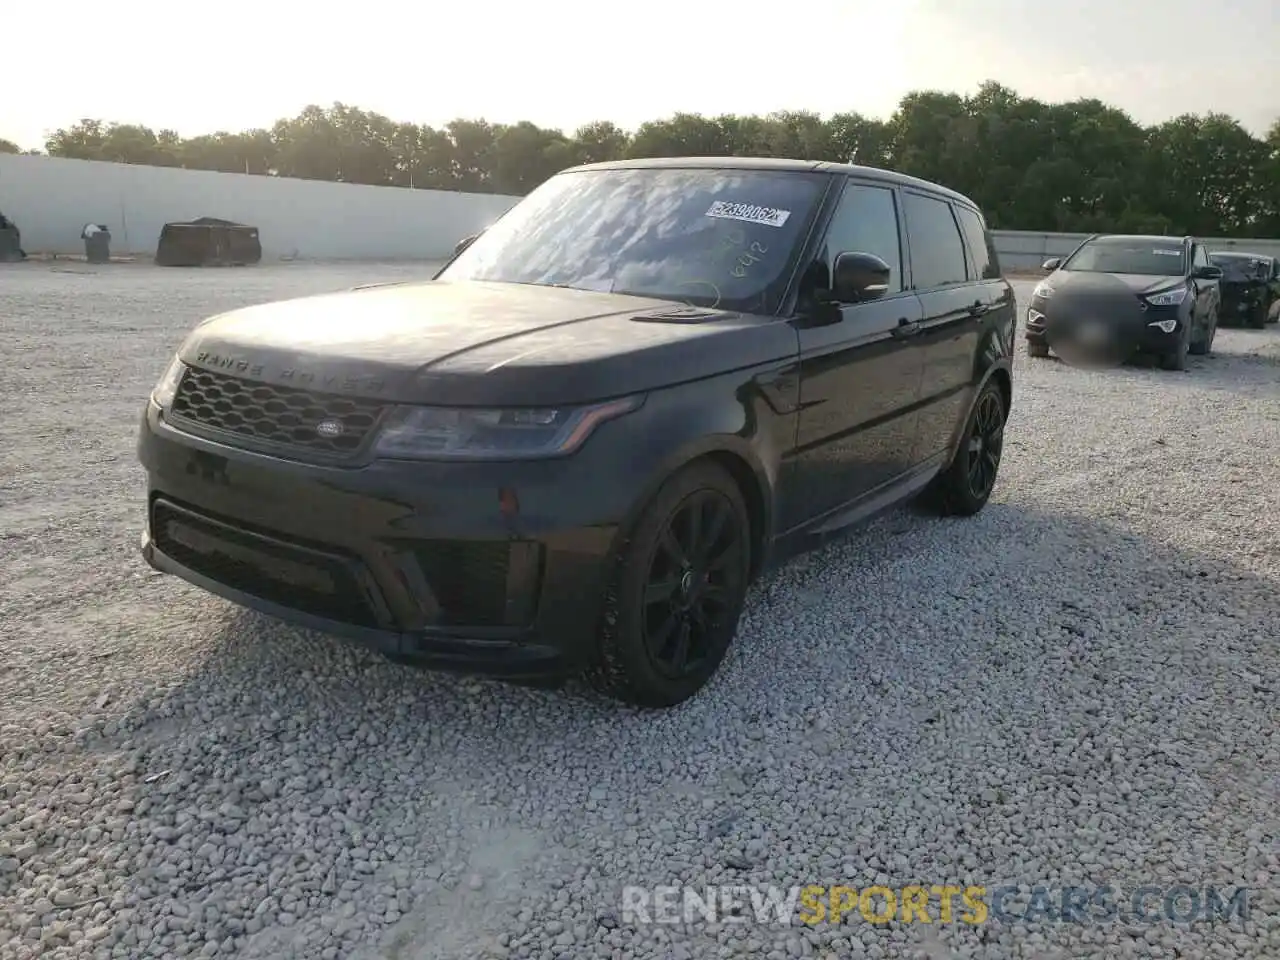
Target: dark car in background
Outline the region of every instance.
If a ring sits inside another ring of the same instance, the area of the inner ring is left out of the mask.
[[[1085,240],[1068,257],[1046,259],[1042,268],[1053,272],[1035,287],[1026,317],[1025,335],[1029,356],[1048,357],[1051,347],[1060,354],[1119,363],[1139,353],[1157,356],[1165,369],[1185,370],[1188,354],[1209,354],[1218,324],[1221,295],[1217,286],[1223,270],[1211,263],[1205,244],[1191,237],[1120,235],[1094,235]]]
[[[897,503],[919,496],[945,514],[970,515],[984,508],[997,478],[1012,395],[1013,293],[1001,273],[982,214],[970,200],[940,186],[871,168],[784,160],[667,159],[593,165],[554,175],[459,252],[432,281],[379,286],[234,310],[202,323],[187,337],[145,405],[137,450],[149,480],[142,550],[148,563],[238,603],[303,625],[350,637],[422,665],[533,679],[583,672],[597,687],[628,702],[662,708],[694,695],[716,671],[735,633],[750,582],[771,565]]]
[[[1211,261],[1222,269],[1223,275],[1220,283],[1222,303],[1221,316],[1223,322],[1233,324],[1240,323],[1258,329],[1277,319],[1275,307],[1280,304],[1280,259],[1251,253],[1218,251],[1211,254]]]

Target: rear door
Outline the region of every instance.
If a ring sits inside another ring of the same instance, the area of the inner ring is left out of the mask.
[[[976,226],[983,234],[981,250],[967,251],[957,212],[968,210],[936,196],[914,191],[904,192],[904,208],[910,254],[913,286],[922,306],[920,410],[914,460],[917,464],[947,449],[960,419],[967,415],[976,373],[976,355],[986,313],[999,306],[1004,284],[998,278],[982,276],[997,269],[990,255],[981,223]]]
[[[895,189],[881,183],[849,179],[845,185],[817,254],[817,272],[828,286],[835,257],[842,252],[863,252],[877,255],[892,267],[888,292],[876,301],[841,306],[834,316],[817,323],[803,318],[797,322],[801,351],[801,403],[798,421],[797,453],[785,502],[784,529],[837,510],[909,470],[916,436],[915,408],[921,379],[917,331],[921,313],[919,301],[905,288],[899,208]]]

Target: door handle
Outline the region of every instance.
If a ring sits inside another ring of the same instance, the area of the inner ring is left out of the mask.
[[[968,308],[970,316],[977,317],[983,315],[990,310],[990,305],[979,302],[976,302]]]
[[[896,338],[905,338],[919,334],[921,327],[920,322],[904,317],[899,319],[896,327],[892,329],[891,333]]]

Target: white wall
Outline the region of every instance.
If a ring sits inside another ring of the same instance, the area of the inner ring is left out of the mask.
[[[83,253],[80,231],[85,222],[101,222],[111,228],[113,252],[152,255],[163,223],[209,215],[251,224],[260,228],[265,260],[291,256],[320,259],[438,259],[448,256],[457,240],[490,224],[519,198],[502,196],[380,187],[16,155],[0,155],[0,209],[18,223],[27,252]],[[996,248],[1005,269],[1038,268],[1045,258],[1066,254],[1087,235],[994,230]],[[1228,239],[1208,239],[1211,249],[1235,249],[1280,256],[1280,240]]]
[[[439,259],[450,254],[456,241],[481,229],[508,209],[515,197],[381,187],[19,155],[0,155],[0,209],[18,224],[27,253],[84,253],[80,233],[85,222],[105,223],[112,233],[112,252],[153,255],[163,223],[212,216],[259,227],[264,260],[293,256],[322,259]]]

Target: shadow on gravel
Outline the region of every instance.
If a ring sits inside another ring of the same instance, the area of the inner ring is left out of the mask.
[[[124,903],[143,907],[155,929],[137,955],[158,955],[167,936],[219,940],[252,956],[351,944],[372,921],[391,956],[442,957],[500,934],[513,919],[502,907],[562,887],[605,917],[622,882],[664,883],[692,866],[669,860],[676,838],[696,830],[710,883],[769,882],[774,875],[813,883],[813,850],[794,833],[796,817],[835,817],[845,842],[896,837],[922,790],[967,810],[995,836],[1016,810],[1034,820],[1037,796],[999,796],[981,786],[996,757],[1012,783],[1052,783],[1080,798],[1111,792],[1133,758],[1145,757],[1149,813],[1165,830],[1126,837],[1135,870],[1195,841],[1207,864],[1229,876],[1246,873],[1246,843],[1228,824],[1274,820],[1278,771],[1267,767],[1269,723],[1280,688],[1272,630],[1280,618],[1277,582],[1083,518],[993,502],[978,519],[948,522],[901,511],[786,567],[754,590],[729,660],[704,694],[672,712],[646,713],[615,706],[578,687],[542,691],[395,666],[369,653],[229,607],[217,652],[175,688],[136,709],[115,734],[92,749],[123,754],[131,772],[118,776],[95,821],[54,814],[91,859],[104,848],[87,834],[109,820],[135,841],[136,856],[98,867],[125,877]],[[914,875],[951,875],[946,851],[969,850],[980,867],[992,841],[973,828],[936,846],[937,863],[911,861]],[[1059,869],[1031,830],[1022,853],[1027,871]],[[826,809],[814,783],[841,780],[849,808]],[[625,878],[608,868],[615,847],[630,864]]]

